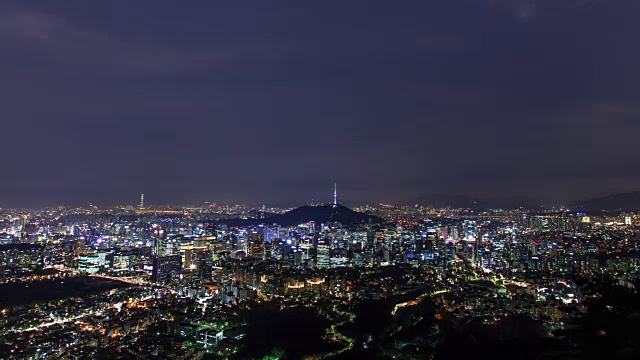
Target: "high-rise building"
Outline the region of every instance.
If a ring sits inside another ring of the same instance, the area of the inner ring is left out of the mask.
[[[94,250],[80,250],[78,265],[79,270],[87,273],[94,274],[99,272],[101,267],[98,251]]]
[[[153,248],[154,256],[163,256],[167,255],[166,253],[167,243],[165,233],[161,227],[154,224],[152,232],[153,242]]]
[[[293,260],[294,266],[302,266],[303,262],[304,250],[299,248],[297,248],[292,252],[293,254]]]
[[[182,265],[182,257],[178,255],[173,256],[159,257],[155,256],[153,260],[153,264],[152,281],[162,283],[166,281],[171,273],[172,272],[176,272],[180,270]]]
[[[316,263],[318,267],[330,267],[330,253],[331,249],[329,239],[319,239],[317,244],[316,253]]]
[[[270,260],[272,257],[273,244],[265,241],[263,244],[263,260]]]
[[[263,247],[264,246],[263,242],[259,241],[251,241],[249,242],[248,251],[248,255],[254,257],[262,257],[264,252]]]
[[[272,243],[275,239],[280,238],[280,233],[281,229],[279,225],[275,224],[272,226],[265,226],[264,231],[264,242]]]
[[[139,209],[140,207],[140,209],[144,209],[144,194],[141,194],[140,201]]]
[[[481,227],[477,226],[475,233],[475,241],[476,259],[476,263],[480,265],[482,260],[482,254],[484,253],[484,249],[482,241],[482,236],[483,236]]]

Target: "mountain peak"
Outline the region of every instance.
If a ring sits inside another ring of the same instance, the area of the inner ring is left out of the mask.
[[[326,204],[324,205],[307,205],[299,207],[283,214],[273,216],[265,221],[271,223],[276,223],[285,226],[291,226],[311,221],[315,221],[317,223],[338,222],[344,225],[354,225],[372,223],[379,223],[385,221],[379,217],[363,213],[357,212],[339,204]]]
[[[586,210],[599,211],[603,210],[610,211],[628,211],[640,209],[640,192],[627,192],[623,193],[618,193],[592,199],[575,201],[570,204],[570,208],[578,210]]]

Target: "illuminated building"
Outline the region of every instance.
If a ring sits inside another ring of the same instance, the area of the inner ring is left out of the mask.
[[[280,238],[280,233],[281,229],[279,225],[274,225],[272,226],[265,226],[264,231],[264,240],[265,242],[272,243],[275,239]]]
[[[266,260],[270,260],[272,258],[272,254],[273,246],[270,242],[264,242],[263,245],[263,255],[262,259],[266,261]]]
[[[180,270],[182,266],[182,258],[177,255],[173,256],[159,257],[154,257],[153,261],[152,280],[158,283],[162,283],[166,281],[172,272],[176,272]]]
[[[99,253],[95,250],[82,250],[79,255],[78,268],[81,271],[86,272],[92,274],[98,273],[101,269]]]
[[[330,249],[329,239],[322,239],[318,241],[316,253],[316,263],[318,267],[330,267],[331,264]]]
[[[475,247],[476,255],[475,253],[476,263],[480,265],[482,261],[484,250],[483,244],[482,241],[482,230],[480,226],[478,226],[475,230]]]
[[[262,257],[264,252],[263,246],[264,247],[263,243],[260,241],[250,241],[249,244],[248,250],[249,254],[247,255],[254,257]]]

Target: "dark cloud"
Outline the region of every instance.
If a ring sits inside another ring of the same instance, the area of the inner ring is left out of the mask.
[[[345,200],[402,202],[433,193],[459,193],[492,197],[529,196],[556,201],[635,188],[640,162],[635,155],[640,76],[635,64],[640,57],[636,41],[640,28],[636,18],[640,5],[633,1],[514,0],[454,1],[407,1],[397,5],[384,1],[315,2],[285,1],[218,4],[195,1],[186,7],[163,1],[59,2],[19,1],[0,14],[0,116],[3,120],[2,165],[8,175],[0,179],[0,206],[97,203],[133,203],[143,191],[151,203],[311,201],[330,197],[333,181],[337,181]]]
[[[5,45],[17,47],[24,51],[30,51],[42,60],[96,72],[108,72],[112,77],[114,72],[129,75],[140,75],[150,73],[164,73],[185,72],[202,70],[224,61],[231,61],[240,56],[252,56],[263,53],[266,48],[259,44],[250,47],[216,48],[195,51],[155,46],[151,44],[138,44],[131,42],[126,38],[120,38],[78,27],[58,17],[38,11],[10,10],[0,14],[0,34]]]

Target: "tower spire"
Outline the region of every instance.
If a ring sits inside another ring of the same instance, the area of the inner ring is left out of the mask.
[[[334,183],[334,196],[333,194],[334,205],[337,205],[337,183]]]

